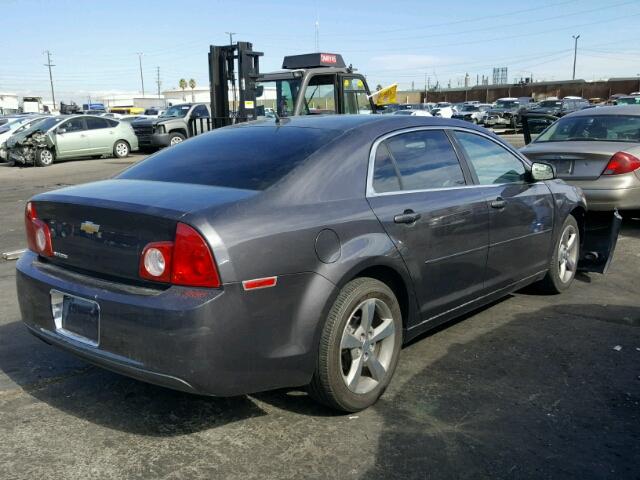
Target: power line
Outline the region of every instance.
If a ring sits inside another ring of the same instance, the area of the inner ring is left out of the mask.
[[[45,50],[47,51],[43,52],[47,54],[47,64],[44,65],[48,67],[49,75],[51,90],[53,106],[54,111],[55,109],[55,104],[56,106],[55,98],[53,81],[52,76],[52,72],[51,68],[55,66],[55,65],[51,63],[51,54],[49,50]]]

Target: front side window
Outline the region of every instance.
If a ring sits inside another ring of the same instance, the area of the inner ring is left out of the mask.
[[[61,125],[61,128],[65,130],[67,134],[70,133],[85,130],[84,119],[80,118],[73,118]]]
[[[520,183],[525,181],[525,175],[526,171],[522,162],[513,154],[503,147],[492,141],[482,136],[470,133],[456,131],[455,135],[465,152],[476,174],[481,185],[485,185],[511,183]]]
[[[301,114],[332,114],[336,113],[335,91],[335,75],[315,75],[310,79],[308,84],[304,93],[304,103]]]
[[[441,130],[425,130],[405,133],[393,136],[378,145],[374,163],[373,188],[378,193],[406,190],[406,191],[456,187],[465,184],[463,173],[457,156],[445,132]]]

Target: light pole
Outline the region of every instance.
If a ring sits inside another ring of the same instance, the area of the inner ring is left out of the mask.
[[[139,58],[139,64],[141,83],[142,91],[142,95],[144,98],[145,94],[144,83],[142,65],[142,61],[141,61],[143,53],[141,52],[137,52],[137,54]]]
[[[573,71],[572,80],[575,80],[576,63],[577,53],[577,46],[578,40],[580,37],[580,35],[571,35],[574,40],[574,52]]]

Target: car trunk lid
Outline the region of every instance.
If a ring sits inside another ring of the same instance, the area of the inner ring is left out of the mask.
[[[186,215],[207,208],[218,206],[222,207],[253,195],[258,192],[218,187],[176,183],[130,180],[108,180],[64,189],[40,195],[33,199],[38,217],[50,226],[54,256],[49,259],[51,263],[104,277],[139,282],[138,268],[140,255],[145,245],[151,242],[174,240],[177,222]]]
[[[572,142],[554,142],[534,144],[530,148],[526,148],[522,151],[530,160],[548,163],[555,167],[557,177],[569,180],[594,180],[600,177],[614,153],[631,148],[636,148],[638,144],[631,144],[624,142],[570,141]]]

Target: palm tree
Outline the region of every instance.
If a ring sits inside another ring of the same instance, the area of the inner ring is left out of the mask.
[[[191,88],[192,92],[192,102],[195,102],[194,91],[194,90],[196,86],[196,82],[192,77],[189,81],[189,87]]]
[[[182,90],[183,92],[183,96],[182,100],[186,102],[186,98],[184,92],[187,87],[187,81],[183,78],[182,77],[179,81],[179,86]]]

